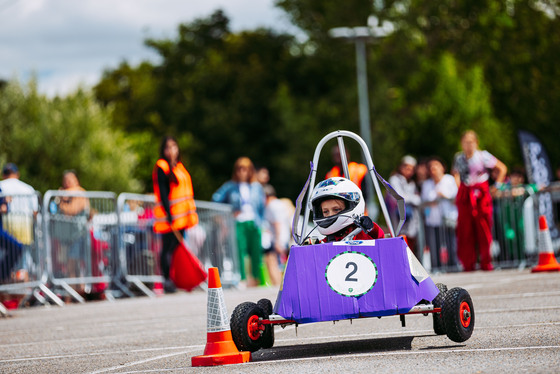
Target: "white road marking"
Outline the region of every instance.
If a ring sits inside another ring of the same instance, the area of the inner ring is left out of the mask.
[[[45,360],[65,358],[74,358],[105,355],[118,355],[126,353],[138,353],[154,351],[161,351],[181,349],[181,352],[171,353],[167,355],[157,356],[163,358],[187,352],[202,351],[206,345],[192,345],[190,346],[167,347],[151,348],[123,351],[103,351],[66,355],[46,356],[26,357],[0,360],[1,363],[36,360]],[[322,336],[280,339],[276,339],[276,342],[314,342],[343,340],[347,341],[358,338],[363,339],[374,337],[380,338],[383,337],[396,337],[400,336],[434,334],[432,329],[426,329],[422,330],[407,330],[391,331],[363,334],[334,335],[328,336]],[[560,325],[560,321],[556,322],[538,323],[481,327],[476,327],[476,330],[508,328],[517,328]],[[119,367],[123,367],[121,364]]]
[[[552,296],[560,296],[560,291],[551,291],[547,292],[538,292],[514,294],[498,295],[476,296],[472,299],[479,300],[487,299],[494,300],[500,300],[504,299],[509,298],[519,299],[527,297]]]
[[[121,369],[127,367],[133,366],[145,363],[162,359],[188,353],[191,351],[183,351],[181,352],[173,353],[154,357],[142,360],[132,362],[128,363],[99,370],[88,373],[91,374],[96,374],[108,372]]]
[[[336,359],[368,357],[406,356],[414,355],[416,356],[420,354],[426,355],[448,353],[466,353],[489,352],[503,352],[512,351],[533,350],[560,349],[560,345],[552,346],[535,346],[490,348],[454,349],[421,350],[409,351],[387,352],[379,352],[355,354],[350,354],[329,356],[329,359]],[[169,371],[193,369],[196,370],[196,368],[190,367],[176,367],[172,368],[153,370],[153,369],[122,372],[121,374],[143,373]],[[281,362],[297,362],[319,360],[324,360],[326,356],[309,357],[289,359],[282,359]],[[143,363],[144,362],[136,362],[129,365],[124,365],[90,373],[95,374]],[[280,360],[270,360],[268,361],[260,361],[244,363],[243,366],[248,365],[262,365],[268,363],[278,362]],[[165,357],[153,358],[158,359]]]
[[[93,356],[98,356],[117,355],[129,353],[138,353],[154,351],[160,351],[180,349],[187,349],[191,351],[204,349],[205,345],[192,345],[194,346],[174,347],[168,347],[152,348],[132,350],[122,351],[101,351],[97,352],[83,353],[63,355],[52,355],[46,356],[26,357],[0,360],[0,363],[16,362],[21,361],[44,360],[56,359],[65,358],[75,358]]]

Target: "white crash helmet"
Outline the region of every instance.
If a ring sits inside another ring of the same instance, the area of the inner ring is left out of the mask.
[[[318,231],[323,235],[330,235],[353,223],[355,217],[364,215],[365,205],[362,193],[359,187],[354,183],[346,178],[338,177],[333,177],[318,183],[312,192],[311,202],[314,222],[318,227]],[[345,207],[342,211],[335,215],[324,218],[321,207],[322,202],[332,198],[338,198],[344,201]]]

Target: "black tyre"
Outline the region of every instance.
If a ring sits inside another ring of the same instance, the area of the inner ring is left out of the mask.
[[[439,313],[433,313],[433,324],[434,332],[438,335],[442,335],[446,334],[445,324],[441,312]],[[447,286],[441,283],[437,283],[436,286],[440,291],[438,295],[433,299],[432,303],[435,308],[442,308],[443,306],[445,295],[448,290]]]
[[[262,347],[263,341],[264,325],[259,321],[265,317],[265,313],[261,307],[252,302],[244,302],[235,308],[231,316],[230,325],[233,340],[237,347],[241,351],[247,351],[254,352],[258,350]]]
[[[269,324],[264,326],[265,328],[262,337],[262,348],[266,349],[271,348],[274,344],[274,326]],[[273,312],[273,307],[271,301],[263,298],[258,301],[257,304],[263,310],[265,314],[264,319],[268,319]]]
[[[442,312],[446,333],[450,340],[457,342],[463,342],[469,339],[474,329],[475,319],[475,315],[472,300],[469,294],[465,289],[459,288],[453,288],[445,293],[444,304],[443,302]]]

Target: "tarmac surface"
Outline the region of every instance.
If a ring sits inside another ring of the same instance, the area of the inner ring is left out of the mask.
[[[532,273],[528,270],[503,270],[499,271],[432,275],[432,279],[451,287],[462,287],[469,291],[475,307],[475,328],[472,337],[464,343],[455,343],[443,335],[434,335],[431,316],[415,315],[406,317],[406,327],[402,327],[398,317],[371,318],[333,323],[327,322],[275,328],[276,342],[273,348],[254,352],[251,363],[202,368],[191,368],[191,356],[202,355],[206,342],[207,301],[205,292],[179,293],[152,298],[145,297],[46,307],[35,307],[11,311],[9,317],[0,318],[0,373],[286,373],[319,372],[323,373],[418,372],[443,373],[496,373],[511,372],[552,373],[560,370],[560,273]],[[225,289],[224,294],[229,314],[241,302],[268,298],[275,302],[277,289],[268,286],[245,290]]]

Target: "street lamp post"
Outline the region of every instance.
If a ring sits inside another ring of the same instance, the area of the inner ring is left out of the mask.
[[[392,23],[384,21],[380,25],[376,16],[370,16],[368,19],[368,27],[342,27],[334,28],[329,30],[329,35],[334,38],[346,40],[355,44],[356,56],[357,84],[360,125],[360,133],[371,153],[372,149],[371,138],[370,113],[367,74],[366,43],[374,41],[386,36],[393,32],[394,28]],[[369,182],[367,192],[371,200],[374,195],[373,186]],[[370,212],[374,212],[374,208],[373,204],[369,204]]]
[[[334,28],[329,30],[329,35],[334,38],[346,40],[355,44],[356,54],[357,82],[361,135],[371,152],[371,133],[369,111],[369,103],[367,74],[366,43],[374,41],[384,37],[395,31],[392,23],[387,21],[383,21],[380,26],[376,16],[370,16],[368,19],[368,27],[342,27]]]

